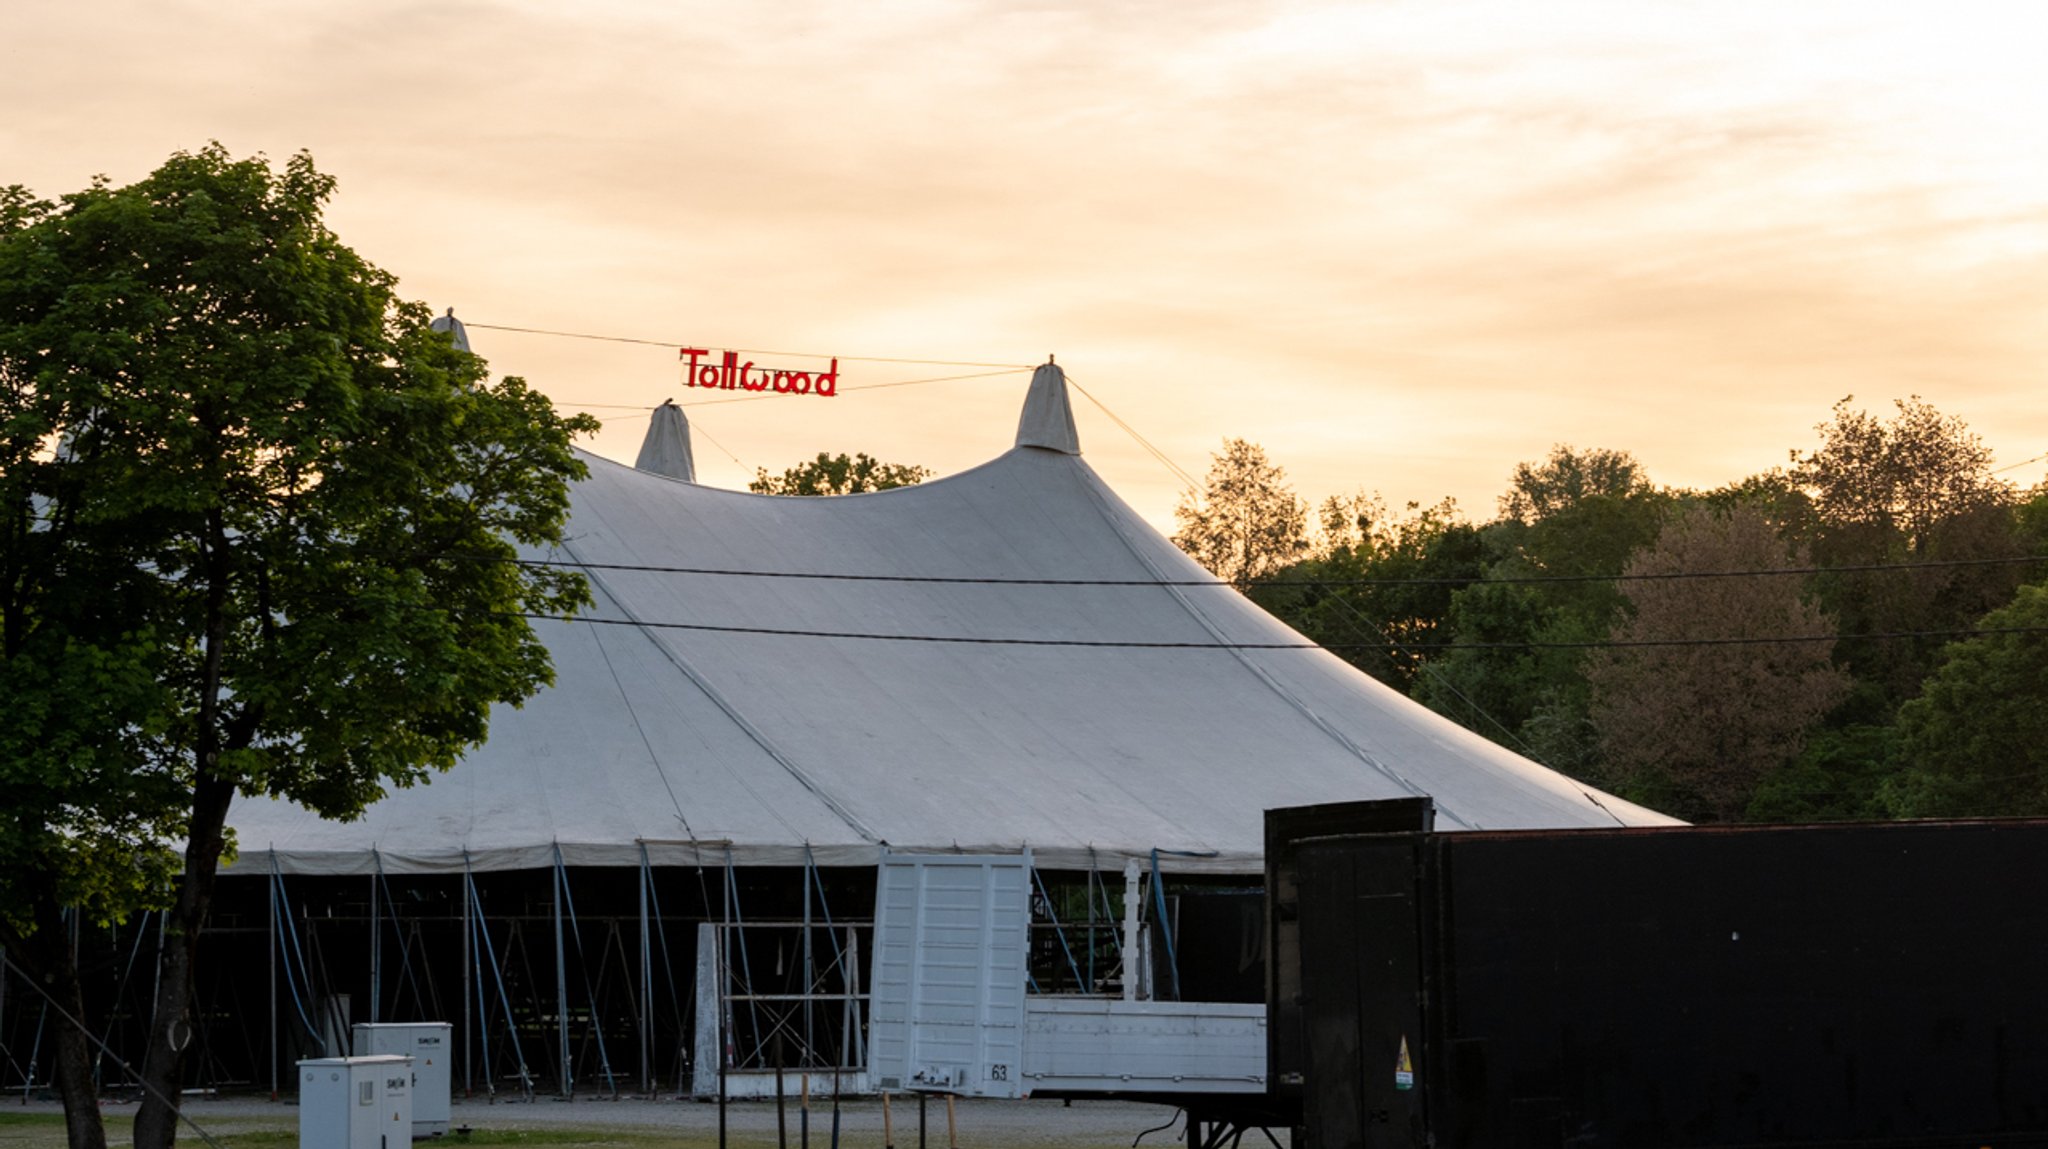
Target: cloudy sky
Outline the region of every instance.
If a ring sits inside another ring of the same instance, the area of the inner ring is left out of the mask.
[[[1026,373],[880,388],[992,369],[889,359],[1023,366],[1054,352],[1081,386],[1182,468],[1199,474],[1227,435],[1261,442],[1309,498],[1366,488],[1397,502],[1453,496],[1483,519],[1512,466],[1561,442],[1632,450],[1661,483],[1710,486],[1782,463],[1845,394],[1878,410],[1911,393],[1969,421],[2009,465],[2048,450],[2048,5],[2036,3],[1681,3],[1490,0],[1335,4],[1274,2],[630,3],[9,0],[0,13],[0,176],[53,196],[101,174],[139,179],[171,152],[217,139],[237,154],[307,151],[341,182],[329,222],[436,310],[454,307],[493,366],[611,421],[593,449],[630,462],[653,403],[714,398],[682,387],[675,348],[746,349],[754,361],[803,368],[806,354],[842,355],[842,395],[692,406],[701,479],[724,486],[829,449],[959,471],[1009,446]],[[1143,514],[1167,524],[1180,481],[1098,407],[1076,396],[1086,456]],[[486,329],[482,324],[625,337],[618,344]],[[2008,474],[2037,482],[2038,460]]]

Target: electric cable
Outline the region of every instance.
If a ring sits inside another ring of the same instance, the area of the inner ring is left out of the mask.
[[[1742,636],[1713,638],[1428,644],[1399,643],[1223,642],[1035,638],[836,631],[545,614],[525,612],[493,612],[529,620],[760,636],[971,645],[1159,650],[1318,650],[1377,649],[1387,645],[1410,650],[1573,649],[1763,645],[1943,637],[1978,637],[2014,634],[2048,634],[2048,626],[1793,635]]]
[[[167,1096],[146,1081],[138,1071],[121,1058],[105,1043],[92,1034],[83,1021],[72,1015],[45,989],[32,978],[27,971],[13,961],[4,948],[0,948],[0,964],[13,971],[28,985],[44,998],[46,1009],[54,1010],[64,1022],[69,1024],[99,1048],[100,1052],[132,1077],[187,1125],[210,1146],[220,1149],[220,1143],[213,1138],[208,1131],[185,1113],[178,1101]]]
[[[858,356],[751,348],[720,348],[742,354],[814,359],[837,359],[843,362],[863,362],[942,366],[998,367],[1031,371],[1032,365],[987,362],[879,356]],[[463,321],[467,329],[500,331],[541,336],[659,347],[674,349],[694,345],[687,341],[663,340],[604,335]]]
[[[471,561],[507,563],[535,567],[748,578],[916,584],[1102,587],[1173,587],[1225,589],[1366,587],[1507,585],[1528,586],[1725,579],[2021,566],[2048,564],[2048,554],[1989,558],[1775,568],[1766,570],[1721,570],[1618,574],[1336,579],[1265,579],[1239,584],[1216,579],[1076,578],[916,575],[814,571],[779,571],[596,562],[576,560],[523,558],[450,552],[438,557]]]
[[[839,387],[837,393],[845,393],[947,382],[1014,376],[1029,368],[1011,368],[996,371],[869,384],[850,385]],[[726,398],[678,402],[678,406],[689,408],[781,398],[787,397],[771,390]]]

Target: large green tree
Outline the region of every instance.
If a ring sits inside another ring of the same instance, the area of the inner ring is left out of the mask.
[[[116,189],[103,181],[51,204],[10,188],[0,202],[0,676],[11,703],[0,710],[0,757],[13,803],[0,827],[0,937],[52,986],[75,974],[52,932],[66,910],[109,922],[153,904],[168,911],[135,1143],[153,1149],[173,1145],[198,941],[221,860],[234,849],[225,822],[236,795],[279,795],[332,818],[352,818],[388,788],[422,781],[483,739],[492,705],[518,702],[551,679],[548,658],[525,616],[574,611],[588,594],[574,573],[517,564],[515,548],[558,542],[567,512],[567,482],[583,473],[570,439],[596,428],[586,416],[567,420],[515,378],[489,384],[482,363],[429,330],[426,310],[396,297],[394,280],[343,245],[321,219],[334,185],[303,153],[276,169],[261,158],[235,160],[217,145],[175,156],[143,181]],[[58,1059],[74,1146],[103,1144],[80,1049]]]
[[[879,491],[917,484],[936,473],[919,465],[884,463],[864,453],[832,455],[821,451],[815,458],[788,469],[779,475],[772,475],[764,468],[757,469],[756,477],[748,483],[749,490],[762,494],[804,496],[832,496]]]

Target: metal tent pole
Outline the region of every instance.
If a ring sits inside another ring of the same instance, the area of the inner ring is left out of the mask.
[[[277,991],[278,952],[281,947],[278,900],[273,886],[269,900],[270,924],[268,941],[269,959],[269,1037],[272,1085],[271,1100],[275,1103],[279,1098],[279,1059],[277,1018],[279,1005]],[[272,852],[272,868],[275,872],[275,856]]]
[[[552,910],[556,967],[558,1040],[559,1044],[559,1094],[565,1098],[573,1097],[570,1085],[571,1069],[568,1026],[568,1005],[563,925],[563,883],[565,879],[558,842],[555,847],[555,890]]]
[[[42,1007],[32,1044],[28,1066],[24,1079],[22,1101],[24,1105],[28,1104],[34,1087],[34,1079],[39,1065],[40,1047],[49,1010],[49,1004],[47,998]]]
[[[370,998],[368,1014],[370,1023],[380,1022],[381,976],[381,946],[378,885],[381,874],[381,856],[374,846],[372,850],[374,868],[370,880]]]
[[[641,866],[639,896],[640,930],[639,934],[642,995],[640,1017],[641,1074],[643,1089],[652,1097],[655,1092],[652,1065],[652,1036],[653,982],[651,959],[652,950],[649,925],[649,884],[651,880],[651,867],[645,842],[640,844]]]
[[[802,917],[803,941],[802,950],[803,984],[804,1044],[802,1054],[802,1064],[807,1067],[814,1062],[816,1049],[813,1021],[813,998],[817,990],[814,967],[812,937],[812,908],[811,885],[814,875],[814,863],[808,841],[805,847],[804,895]],[[805,1149],[809,1149],[805,1137]]]
[[[574,908],[573,894],[567,879],[565,864],[557,847],[556,861],[560,882],[560,897],[571,937],[576,945],[589,1008],[588,1034],[595,1040],[601,1072],[607,1089],[616,1101],[618,1094],[616,1078],[609,1060],[598,997],[590,976],[590,965],[586,949],[581,942],[580,925]],[[601,968],[609,951],[609,940],[616,932],[616,922],[607,937],[606,951],[601,953],[599,964]],[[565,968],[560,977],[566,982]]]
[[[725,887],[721,910],[722,921],[717,935],[716,962],[717,988],[712,1001],[717,1012],[716,1018],[718,1047],[717,1067],[718,1073],[718,1149],[728,1149],[728,1069],[731,1059],[729,1052],[731,1038],[726,996],[729,988],[728,949],[728,932],[731,916],[731,876],[728,851],[728,867],[725,873]]]
[[[851,1047],[855,1030],[853,1019],[855,1007],[855,981],[857,966],[857,936],[853,927],[846,927],[848,961],[842,962],[841,975],[842,1005],[842,1022],[839,1049],[834,1068],[834,1119],[832,1149],[838,1149],[840,1095],[842,1091],[841,1070],[851,1064]]]
[[[468,864],[465,856],[465,886],[462,899],[462,934],[461,949],[462,971],[462,1015],[464,1082],[464,1099],[472,1096],[475,1080],[471,1026],[471,990],[473,929],[471,911],[466,889]]]
[[[847,1007],[853,1014],[852,1033],[855,1057],[854,1064],[857,1069],[864,1069],[866,1065],[865,1044],[865,1028],[860,1019],[861,969],[857,930],[850,925],[847,929],[848,936],[847,983]]]
[[[1140,870],[1137,859],[1127,857],[1125,867],[1124,934],[1122,960],[1122,1000],[1133,1001],[1139,998],[1140,982],[1139,957],[1141,952],[1139,935],[1141,898],[1139,894]]]

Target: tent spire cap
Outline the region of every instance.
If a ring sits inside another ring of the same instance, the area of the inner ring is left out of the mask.
[[[688,482],[696,482],[689,424],[683,410],[670,398],[653,410],[648,430],[635,462],[635,468]]]
[[[454,316],[454,307],[448,307],[444,316],[434,318],[430,323],[430,330],[448,335],[455,346],[464,353],[471,351],[465,328],[461,321]]]
[[[1037,447],[1074,455],[1081,455],[1065,374],[1050,354],[1046,363],[1035,369],[1021,414],[1016,441],[1018,447]]]

